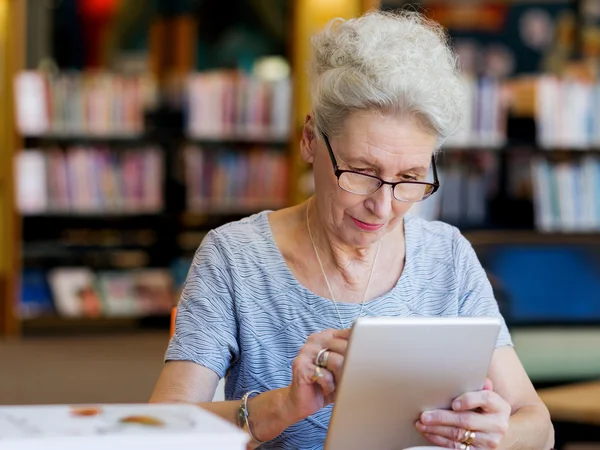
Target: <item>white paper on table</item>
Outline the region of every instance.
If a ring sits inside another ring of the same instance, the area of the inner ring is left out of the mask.
[[[125,449],[140,450],[177,448],[178,450],[203,449],[244,450],[249,439],[247,434],[223,419],[194,405],[174,404],[113,404],[109,405],[52,405],[30,406],[0,406],[0,449],[5,450],[76,450]]]

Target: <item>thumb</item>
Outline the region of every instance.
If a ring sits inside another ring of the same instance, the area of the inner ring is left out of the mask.
[[[483,390],[489,390],[493,391],[493,383],[490,378],[486,378],[484,383]]]

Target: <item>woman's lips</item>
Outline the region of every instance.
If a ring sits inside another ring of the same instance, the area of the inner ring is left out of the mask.
[[[352,217],[352,219],[357,227],[363,230],[368,231],[376,231],[380,229],[383,225],[384,224],[372,224],[366,223]]]

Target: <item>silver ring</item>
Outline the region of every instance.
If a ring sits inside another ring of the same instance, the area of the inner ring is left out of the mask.
[[[460,449],[461,450],[471,450],[471,445],[467,444],[463,444],[465,443],[461,444]]]
[[[326,368],[327,367],[327,363],[330,352],[328,349],[323,349],[318,352],[318,353],[315,359],[315,365],[322,368]]]

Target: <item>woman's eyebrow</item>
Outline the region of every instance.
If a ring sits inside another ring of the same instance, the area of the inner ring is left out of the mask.
[[[362,157],[353,158],[351,157],[344,161],[349,165],[354,166],[360,165],[367,168],[371,168],[379,172],[383,171],[381,167]],[[417,173],[419,174],[428,172],[429,166],[415,166],[408,169],[403,170],[399,171],[396,175],[397,176],[408,173]]]
[[[399,175],[407,173],[427,173],[429,169],[429,167],[421,166],[416,166],[409,169],[400,171],[397,175]]]
[[[361,156],[362,157],[345,157],[343,156],[339,159],[342,159],[345,163],[356,166],[360,165],[366,167],[377,169],[379,169],[379,167],[375,164],[367,159]]]

